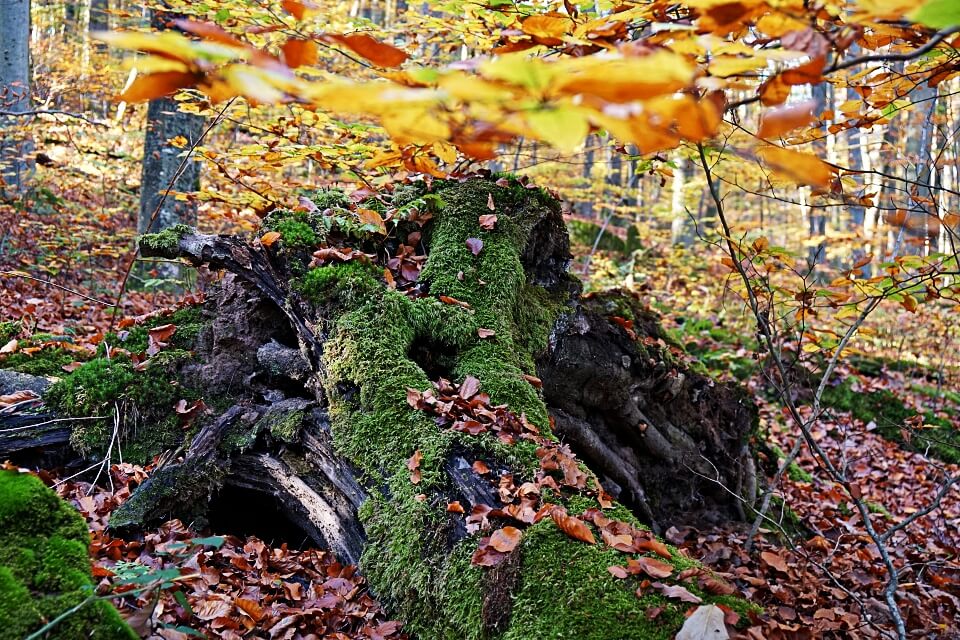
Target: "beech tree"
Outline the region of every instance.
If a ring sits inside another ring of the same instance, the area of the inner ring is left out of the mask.
[[[22,114],[31,110],[29,48],[30,26],[30,0],[3,0],[0,4],[0,139],[0,187],[6,195],[15,195],[21,192],[25,187],[33,166],[32,152],[33,146],[28,134],[24,132]]]

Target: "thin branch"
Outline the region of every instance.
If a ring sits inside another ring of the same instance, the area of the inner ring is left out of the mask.
[[[108,128],[111,124],[100,121],[93,120],[84,115],[62,110],[50,109],[37,109],[39,110],[19,111],[0,110],[0,116],[15,117],[27,117],[39,115],[45,115],[62,116],[83,121],[94,126]]]

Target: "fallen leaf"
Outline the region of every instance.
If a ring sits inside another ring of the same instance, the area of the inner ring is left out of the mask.
[[[516,528],[511,526],[507,526],[493,532],[490,538],[489,544],[496,550],[504,553],[508,553],[514,550],[519,543],[522,537],[522,532]]]
[[[700,606],[686,619],[674,640],[728,640],[729,636],[725,626],[723,610],[715,605],[709,604]]]

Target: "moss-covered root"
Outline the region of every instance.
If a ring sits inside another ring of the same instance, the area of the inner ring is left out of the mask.
[[[612,564],[626,564],[626,556],[600,543],[589,545],[568,537],[548,518],[526,529],[520,546],[505,563],[489,569],[471,565],[471,557],[478,545],[477,535],[465,536],[461,514],[447,512],[447,503],[457,499],[468,512],[478,498],[467,496],[452,470],[481,458],[513,472],[516,482],[531,480],[539,464],[534,445],[524,440],[508,447],[489,435],[470,437],[439,429],[431,416],[409,407],[407,388],[425,390],[438,374],[459,380],[474,375],[494,405],[504,404],[539,427],[541,435],[550,434],[546,407],[536,388],[523,376],[536,374],[533,355],[545,348],[549,332],[566,301],[566,294],[533,285],[524,271],[524,249],[540,221],[560,221],[558,204],[540,191],[476,180],[444,186],[438,194],[443,204],[426,230],[428,258],[420,280],[429,283],[430,296],[414,300],[381,284],[379,270],[354,262],[312,269],[300,282],[300,291],[323,311],[331,332],[324,346],[324,377],[335,447],[366,475],[372,496],[360,511],[369,540],[359,566],[380,598],[419,637],[470,640],[499,637],[520,640],[550,638],[671,638],[682,623],[684,604],[658,595],[636,597],[634,584],[614,578],[607,570]],[[572,513],[581,513],[595,499],[553,496]],[[480,228],[479,217],[488,213],[491,199],[498,217],[495,230]],[[406,462],[419,451],[419,481],[413,482]],[[675,553],[673,576],[692,562]],[[475,256],[466,240],[480,239],[484,246]],[[664,608],[654,621],[645,616],[653,606]],[[619,519],[630,518],[626,509],[617,508]],[[491,336],[478,336],[479,327],[493,331]],[[424,350],[432,355],[429,364],[421,359]],[[706,602],[718,598],[701,594]],[[449,303],[450,298],[470,306]]]
[[[20,640],[89,597],[94,589],[88,553],[88,532],[81,516],[36,477],[0,469],[0,638]],[[102,600],[94,599],[53,627],[44,638],[74,640],[81,638],[95,638],[99,640],[132,639],[137,637],[110,604]]]

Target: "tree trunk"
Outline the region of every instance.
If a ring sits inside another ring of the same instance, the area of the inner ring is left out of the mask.
[[[345,199],[320,193],[314,213],[276,212],[263,223],[282,235],[267,248],[232,237],[200,235],[181,227],[141,240],[144,256],[177,257],[231,273],[206,302],[207,327],[199,334],[193,359],[179,370],[180,387],[202,389],[208,404],[229,407],[203,425],[179,456],[171,456],[113,517],[111,527],[125,529],[168,517],[202,518],[208,502],[225,486],[270,496],[316,542],[359,566],[381,600],[421,638],[648,638],[683,625],[685,605],[653,591],[638,599],[634,585],[613,578],[607,569],[658,545],[639,523],[655,528],[737,519],[755,495],[754,463],[748,446],[757,414],[744,392],[693,372],[651,313],[626,292],[581,297],[579,283],[568,274],[568,239],[556,199],[515,181],[472,180],[435,185],[433,194],[411,184],[393,193],[398,228],[385,240],[337,226],[352,216]],[[706,601],[718,601],[717,589],[698,584],[696,570],[683,583]],[[674,583],[691,561],[664,547]],[[612,548],[615,528],[626,533],[626,554]],[[400,270],[395,259],[410,250],[422,257]],[[493,202],[497,219],[492,230],[480,226]],[[327,247],[314,255],[320,266],[307,266],[315,242]],[[512,528],[523,531],[520,545],[510,544]],[[650,620],[646,612],[662,604],[664,611]],[[374,198],[361,207],[384,206]],[[582,542],[584,529],[596,542]]]
[[[30,0],[0,0],[0,111],[12,114],[27,112],[31,109],[29,51],[30,21]],[[21,116],[0,114],[0,196],[13,197],[22,192],[34,167],[32,141],[24,127],[26,120]]]
[[[152,233],[180,224],[196,224],[197,206],[193,200],[181,200],[175,197],[176,193],[192,193],[199,190],[200,163],[193,158],[184,159],[184,155],[197,142],[203,131],[204,119],[200,116],[179,111],[177,101],[169,97],[151,100],[148,107],[141,177],[140,205],[137,228],[139,233]],[[177,278],[180,274],[174,265],[162,264],[156,268],[162,278]],[[150,22],[156,28],[163,28],[171,15],[154,11]],[[174,145],[171,141],[181,136],[187,143]]]

